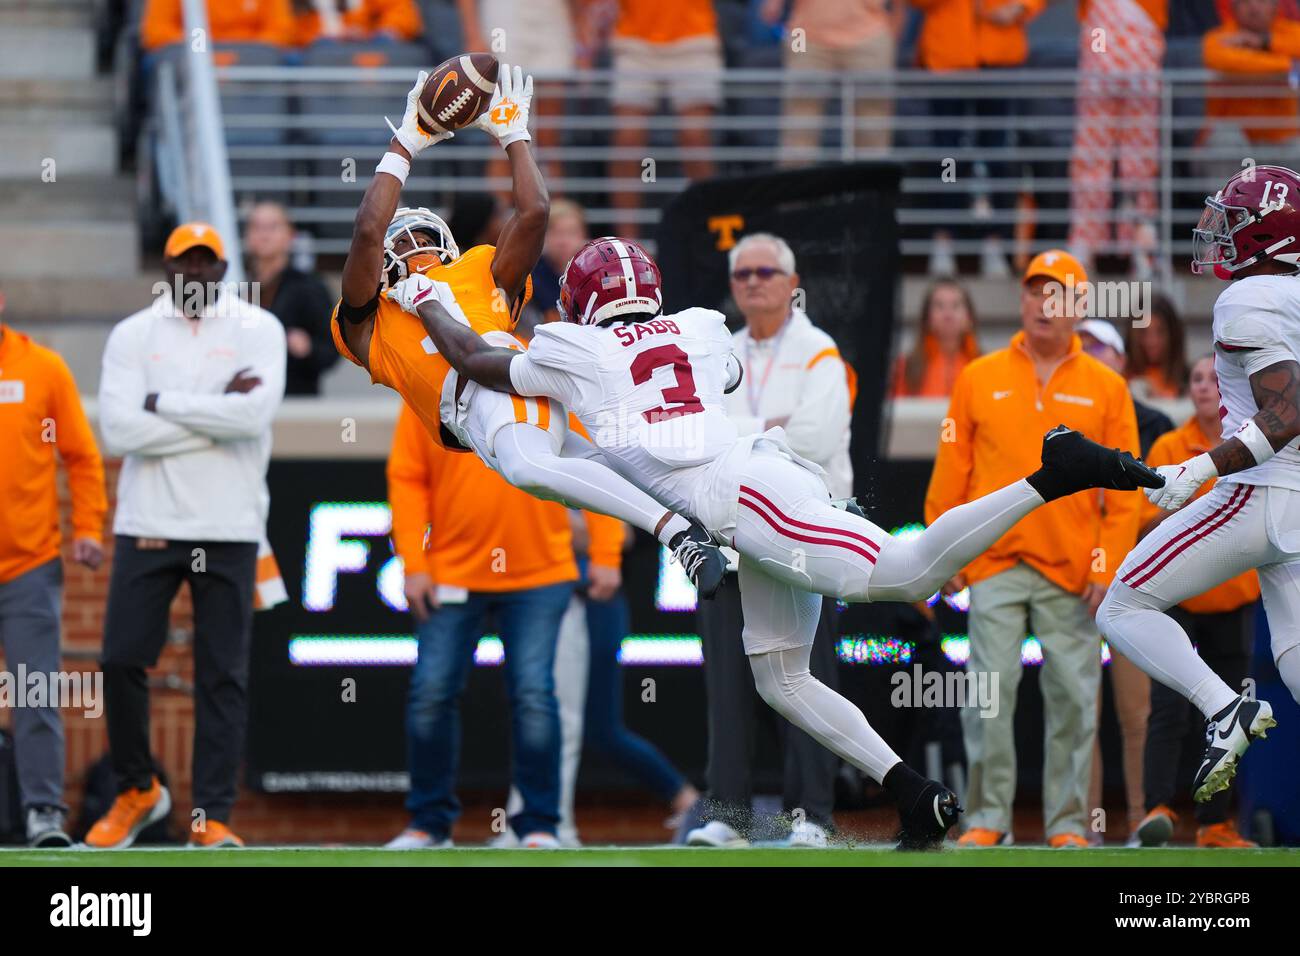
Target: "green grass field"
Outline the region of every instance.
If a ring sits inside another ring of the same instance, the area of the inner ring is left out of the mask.
[[[240,866],[273,867],[705,867],[832,867],[855,866],[880,867],[1197,867],[1300,866],[1300,849],[1212,850],[1184,848],[1059,851],[1033,847],[978,850],[948,850],[927,854],[903,854],[881,846],[819,850],[760,848],[732,850],[691,849],[676,847],[595,847],[576,850],[534,851],[475,848],[417,851],[387,851],[375,848],[252,848],[241,850],[136,849],[104,852],[81,850],[52,851],[0,850],[0,867],[40,866],[45,867],[217,867]]]

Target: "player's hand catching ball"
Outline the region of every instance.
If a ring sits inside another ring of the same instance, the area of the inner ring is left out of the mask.
[[[1218,472],[1209,454],[1204,453],[1177,465],[1161,466],[1155,469],[1158,474],[1166,480],[1164,486],[1159,488],[1145,488],[1144,491],[1150,501],[1165,510],[1174,511],[1182,507],[1205,482],[1217,476]]]
[[[421,273],[415,273],[395,285],[386,291],[385,295],[405,311],[417,315],[419,305],[426,301],[437,301],[455,319],[465,325],[469,324],[449,284],[434,280]]]
[[[520,67],[503,64],[500,77],[489,108],[472,124],[492,134],[503,148],[517,141],[526,141],[532,139],[527,129],[533,91],[533,80],[531,75],[525,77]]]
[[[420,71],[414,84],[408,94],[401,126],[396,128],[385,116],[385,120],[398,143],[414,158],[424,149],[453,136],[453,132],[427,133],[421,129],[418,120],[418,102],[428,77],[427,71]]]

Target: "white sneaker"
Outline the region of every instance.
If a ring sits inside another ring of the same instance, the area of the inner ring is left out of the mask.
[[[687,834],[686,845],[691,846],[705,846],[719,848],[734,848],[749,847],[749,842],[734,829],[726,823],[716,820],[709,822],[698,828],[692,830]]]
[[[532,849],[560,849],[561,845],[560,841],[554,834],[543,832],[537,832],[526,835],[522,840],[521,844],[523,848]]]
[[[796,848],[826,848],[829,843],[829,835],[826,829],[820,825],[804,818],[794,823],[789,837],[786,842],[789,847]]]
[[[36,848],[59,848],[70,847],[73,842],[66,832],[65,827],[66,814],[60,808],[47,806],[29,808],[26,817],[26,833],[29,846]]]
[[[384,845],[384,849],[401,850],[424,849],[437,849],[452,848],[454,844],[450,837],[440,841],[435,839],[430,833],[414,828],[408,828]]]

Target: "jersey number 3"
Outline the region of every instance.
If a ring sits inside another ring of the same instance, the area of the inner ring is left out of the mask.
[[[661,391],[665,405],[645,410],[642,414],[647,421],[653,423],[669,417],[703,412],[704,408],[697,395],[688,355],[678,345],[666,344],[645,350],[638,354],[631,364],[631,374],[634,385],[640,385],[649,382],[658,368],[673,367],[676,384]]]

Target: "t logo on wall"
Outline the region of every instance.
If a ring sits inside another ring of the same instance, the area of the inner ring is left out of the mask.
[[[313,505],[310,513],[301,602],[306,610],[324,612],[334,609],[339,573],[363,573],[369,565],[371,543],[364,538],[377,537],[387,538],[391,531],[391,512],[387,502],[321,502]],[[394,556],[384,562],[377,575],[376,586],[378,597],[393,610],[407,611],[407,604],[403,590],[404,574],[401,558]]]

